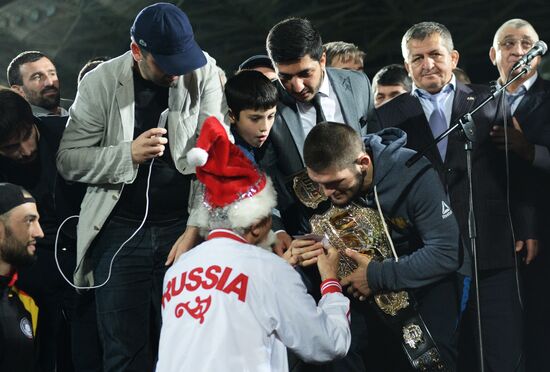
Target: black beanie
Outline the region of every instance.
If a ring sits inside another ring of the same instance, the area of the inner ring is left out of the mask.
[[[14,208],[25,203],[36,203],[35,199],[31,196],[29,192],[17,185],[9,183],[0,183],[0,215],[2,215]]]

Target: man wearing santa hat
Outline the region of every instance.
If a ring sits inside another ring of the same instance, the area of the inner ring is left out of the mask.
[[[200,225],[207,233],[205,242],[180,257],[167,272],[163,283],[162,324],[157,371],[288,371],[287,347],[307,361],[325,362],[342,357],[347,353],[351,340],[349,325],[349,299],[342,295],[340,285],[336,279],[338,267],[338,252],[332,247],[319,257],[317,265],[322,279],[321,290],[323,295],[317,307],[313,298],[306,293],[306,289],[298,273],[280,257],[262,248],[269,247],[273,236],[271,229],[271,211],[276,203],[276,195],[270,179],[256,169],[241,151],[230,142],[221,124],[213,116],[205,122],[195,148],[187,156],[189,163],[197,165],[197,177],[204,186],[204,198],[201,212]]]

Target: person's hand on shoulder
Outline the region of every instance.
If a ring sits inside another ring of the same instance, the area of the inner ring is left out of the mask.
[[[187,227],[183,234],[181,234],[172,247],[167,257],[165,264],[166,267],[172,264],[184,253],[188,251],[198,244],[201,240],[199,232],[199,228],[194,226],[187,226]]]

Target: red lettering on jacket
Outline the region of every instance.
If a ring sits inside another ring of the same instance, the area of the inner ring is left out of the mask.
[[[171,294],[172,288],[174,284],[175,280],[175,278],[173,278],[169,281],[168,281],[166,289],[163,294],[162,299],[162,308],[166,307],[165,306],[165,301],[166,303],[169,302],[171,299]]]
[[[240,301],[245,302],[247,289],[248,280],[248,276],[241,273],[230,283],[222,290],[229,295],[230,291],[235,293]]]
[[[223,290],[223,288],[225,285],[228,279],[228,278],[232,271],[232,269],[228,267],[226,267],[223,272],[221,277],[216,287],[217,290]]]
[[[180,287],[176,288],[176,278],[173,279],[173,282],[171,294],[172,296],[176,296],[180,294],[183,290],[185,286],[186,280],[187,272],[185,272],[181,274],[181,278],[179,282],[179,286]]]
[[[188,279],[189,283],[186,284],[186,290],[189,291],[193,291],[197,289],[201,286],[202,280],[202,279],[201,275],[203,271],[203,267],[199,267],[192,269],[189,274]],[[190,284],[193,283],[194,281],[194,284]]]
[[[206,271],[205,275],[208,281],[209,279],[210,281],[211,282],[204,281],[202,285],[203,289],[212,289],[218,282],[218,274],[222,271],[221,267],[217,265],[214,265],[209,267]]]
[[[207,290],[215,289],[223,292],[227,294],[234,293],[240,301],[245,303],[248,283],[248,276],[242,273],[240,273],[231,280],[233,269],[229,267],[223,268],[217,265],[212,265],[205,269],[201,267],[194,268],[188,272],[184,272],[168,281],[162,297],[162,308],[175,297],[181,294],[184,290],[187,292],[192,292],[200,288]]]

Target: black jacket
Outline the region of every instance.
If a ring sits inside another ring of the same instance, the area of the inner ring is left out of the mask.
[[[499,150],[491,141],[489,133],[493,125],[501,125],[502,117],[498,102],[492,101],[474,114],[476,137],[473,147],[473,180],[475,213],[477,224],[477,245],[480,270],[513,267],[515,258],[514,237],[509,217],[506,192],[506,163],[504,151]],[[448,192],[452,208],[458,221],[463,243],[469,248],[468,211],[468,200],[469,196],[467,179],[466,156],[463,139],[457,131],[449,136],[445,162],[443,162],[436,147],[432,147],[425,155],[432,162]],[[408,140],[407,147],[419,151],[434,139],[424,112],[418,98],[410,94],[403,94],[378,108],[377,113],[382,127],[397,127],[406,131]],[[511,209],[516,240],[536,237],[535,227],[535,211],[528,183],[524,181],[525,163],[510,153],[511,185]],[[468,112],[489,95],[489,88],[484,86],[467,85],[457,82],[452,110],[451,125],[464,114]]]

